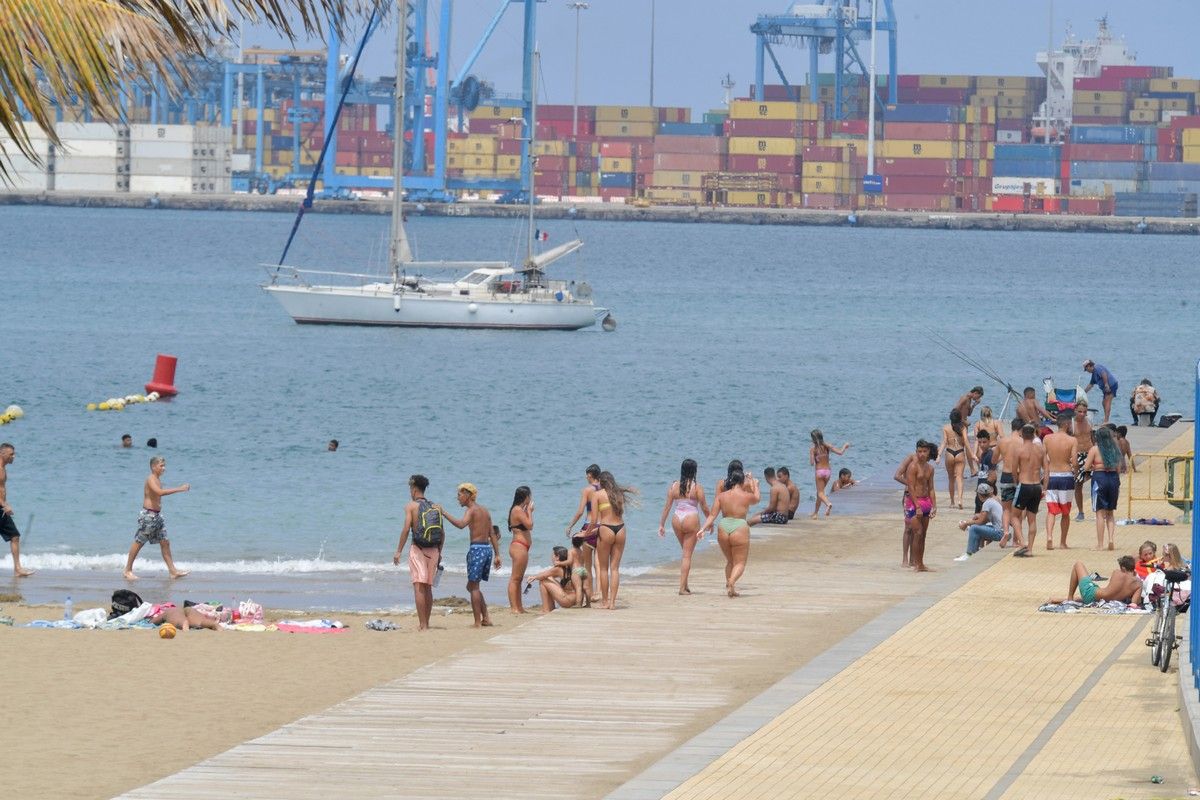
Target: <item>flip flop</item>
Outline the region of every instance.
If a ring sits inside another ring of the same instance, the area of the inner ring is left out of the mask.
[[[1016,550],[1013,554],[1014,557],[1031,557],[1029,553],[1028,554],[1028,549],[1023,547]]]

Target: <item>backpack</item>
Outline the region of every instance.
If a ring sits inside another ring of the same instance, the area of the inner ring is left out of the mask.
[[[108,618],[113,619],[128,613],[142,605],[143,601],[141,597],[133,591],[126,589],[119,589],[114,591],[111,597],[111,609]]]
[[[429,500],[423,498],[418,501],[417,519],[413,532],[413,544],[422,548],[439,547],[443,544],[444,534],[442,516]]]

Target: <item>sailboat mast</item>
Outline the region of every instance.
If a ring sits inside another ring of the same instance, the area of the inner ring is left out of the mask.
[[[527,243],[527,264],[532,263],[534,252],[534,229],[535,171],[537,159],[536,151],[537,93],[537,80],[540,67],[540,52],[535,49],[533,55],[533,62],[530,81],[531,87],[531,104],[530,121],[528,134],[529,142],[529,158],[530,162],[528,194],[529,205]]]
[[[398,281],[402,263],[413,259],[405,230],[403,216],[403,193],[402,189],[403,175],[407,30],[408,0],[397,0],[397,45],[393,130],[394,135],[392,209],[389,263],[393,281]]]

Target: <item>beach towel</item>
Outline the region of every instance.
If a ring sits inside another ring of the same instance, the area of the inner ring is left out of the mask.
[[[1085,604],[1078,601],[1069,601],[1059,604],[1045,603],[1038,607],[1038,612],[1055,613],[1067,613],[1124,614],[1146,614],[1150,613],[1149,609],[1134,607],[1120,601],[1109,600]]]
[[[276,628],[281,631],[292,633],[343,633],[349,630],[342,622],[334,620],[320,619],[303,621],[293,620],[282,620],[276,623]]]
[[[267,625],[260,623],[234,623],[230,624],[222,623],[219,628],[226,630],[245,632],[267,632],[276,630],[275,625]]]
[[[22,627],[37,628],[62,629],[82,629],[82,626],[76,623],[72,620],[34,620],[26,624]]]

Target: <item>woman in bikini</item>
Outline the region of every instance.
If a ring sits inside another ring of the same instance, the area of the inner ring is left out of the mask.
[[[588,568],[588,579],[587,594],[591,597],[595,596],[594,576],[596,572],[596,552],[599,538],[598,534],[591,526],[589,521],[591,516],[591,494],[599,487],[598,480],[601,470],[599,466],[593,463],[586,468],[585,475],[585,486],[581,491],[579,503],[575,514],[566,527],[566,534],[569,539],[574,535],[573,530],[574,526],[582,517],[584,521],[584,526],[577,535],[583,536],[585,540],[584,552],[585,556],[584,566]]]
[[[976,441],[975,445],[972,451],[977,463],[981,455],[978,443],[978,435],[980,431],[986,431],[988,432],[992,442],[999,442],[1002,436],[1002,426],[1001,422],[993,417],[993,412],[990,406],[982,406],[980,409],[980,419],[974,424],[974,434]]]
[[[591,509],[591,521],[593,528],[598,528],[599,540],[597,549],[601,607],[608,610],[615,610],[620,578],[619,574],[620,564],[626,542],[626,530],[624,515],[628,497],[637,493],[636,489],[617,484],[613,475],[607,471],[601,471],[598,480],[600,488],[592,492],[590,499]]]
[[[511,534],[509,553],[512,566],[508,589],[511,612],[515,614],[526,613],[521,596],[521,586],[528,565],[529,551],[532,543],[533,513],[534,507],[531,494],[531,489],[527,486],[519,486],[515,492],[513,502],[508,515],[507,527]]]
[[[727,467],[727,473],[726,478],[717,480],[714,490],[714,497],[725,491],[726,483],[732,475],[735,470],[740,471],[744,470],[742,461],[735,459],[730,461]]]
[[[810,464],[815,467],[816,500],[812,517],[817,517],[822,504],[827,505],[826,516],[832,512],[832,505],[825,492],[825,488],[832,476],[829,457],[831,452],[842,456],[851,444],[846,442],[841,448],[830,446],[824,441],[822,431],[815,429],[809,434],[813,444],[810,449]]]
[[[691,594],[688,582],[693,553],[697,542],[701,519],[709,513],[703,488],[696,481],[697,463],[690,458],[681,463],[680,478],[669,487],[658,530],[659,536],[664,538],[666,518],[674,505],[671,524],[682,551],[679,595]]]
[[[966,428],[959,410],[955,409],[950,412],[949,423],[943,426],[942,433],[943,437],[939,455],[939,460],[944,456],[948,480],[948,491],[951,507],[963,508],[964,464],[969,464],[972,473],[975,469],[974,458],[968,449]]]
[[[732,598],[740,596],[736,589],[736,583],[744,573],[748,558],[750,542],[750,529],[746,519],[749,508],[760,500],[759,482],[756,478],[745,476],[741,469],[733,469],[724,483],[724,490],[719,492],[711,509],[701,527],[699,537],[703,535],[712,525],[718,514],[722,515],[717,532],[718,544],[726,559],[726,588],[728,596]]]
[[[562,546],[554,546],[553,551],[553,565],[531,577],[525,587],[527,591],[535,582],[539,584],[543,612],[553,611],[555,607],[570,608],[577,604],[578,596],[571,580],[572,570],[576,563],[575,555]]]

